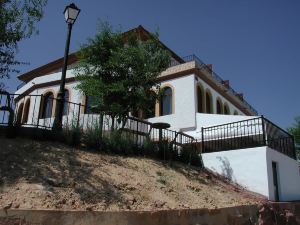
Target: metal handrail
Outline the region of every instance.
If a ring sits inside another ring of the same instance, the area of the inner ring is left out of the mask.
[[[255,147],[264,146],[268,146],[292,158],[296,159],[295,148],[295,144],[293,136],[286,131],[275,124],[269,120],[262,116],[254,118],[218,125],[207,127],[202,127],[201,131],[202,135],[201,139],[197,141],[202,143],[202,152],[214,152],[238,149]]]

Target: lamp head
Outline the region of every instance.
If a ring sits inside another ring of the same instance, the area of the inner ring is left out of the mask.
[[[73,3],[67,6],[66,7],[64,11],[65,19],[68,24],[74,24],[81,10]]]

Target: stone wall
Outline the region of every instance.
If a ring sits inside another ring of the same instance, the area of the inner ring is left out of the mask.
[[[9,225],[9,219],[13,220],[25,221],[17,224],[60,225],[99,225],[97,224],[106,225],[245,225],[254,224],[253,222],[257,221],[257,213],[258,207],[254,205],[251,206],[242,206],[219,209],[200,209],[178,210],[172,210],[156,211],[152,212],[148,211],[134,211],[112,212],[80,211],[63,211],[41,210],[7,210],[7,215],[3,209],[0,213],[0,225],[2,220],[7,222],[5,224]]]
[[[259,206],[255,205],[234,207],[218,209],[196,209],[174,210],[150,211],[131,211],[111,212],[89,211],[66,211],[44,210],[28,210],[14,209],[5,211],[3,210],[0,211],[0,225],[83,225],[166,225],[300,225],[300,202],[290,202],[284,203],[280,203],[269,203]]]

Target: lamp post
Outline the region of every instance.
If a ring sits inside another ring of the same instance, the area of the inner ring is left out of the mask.
[[[64,13],[66,22],[68,26],[68,31],[65,49],[64,57],[64,61],[61,78],[60,88],[57,97],[56,106],[55,117],[53,127],[54,130],[61,130],[62,128],[62,120],[64,104],[64,96],[66,73],[68,63],[68,59],[70,42],[72,27],[76,20],[78,15],[79,14],[81,10],[73,3],[65,7]]]

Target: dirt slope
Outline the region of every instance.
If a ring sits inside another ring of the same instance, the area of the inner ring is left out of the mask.
[[[232,184],[209,172],[193,168],[177,163],[166,163],[145,158],[116,156],[74,149],[61,144],[49,142],[38,142],[26,139],[16,139],[10,140],[0,137],[0,207],[48,209],[97,210],[146,210],[188,208],[213,208],[255,203],[265,201],[261,196],[251,193],[236,185]]]

